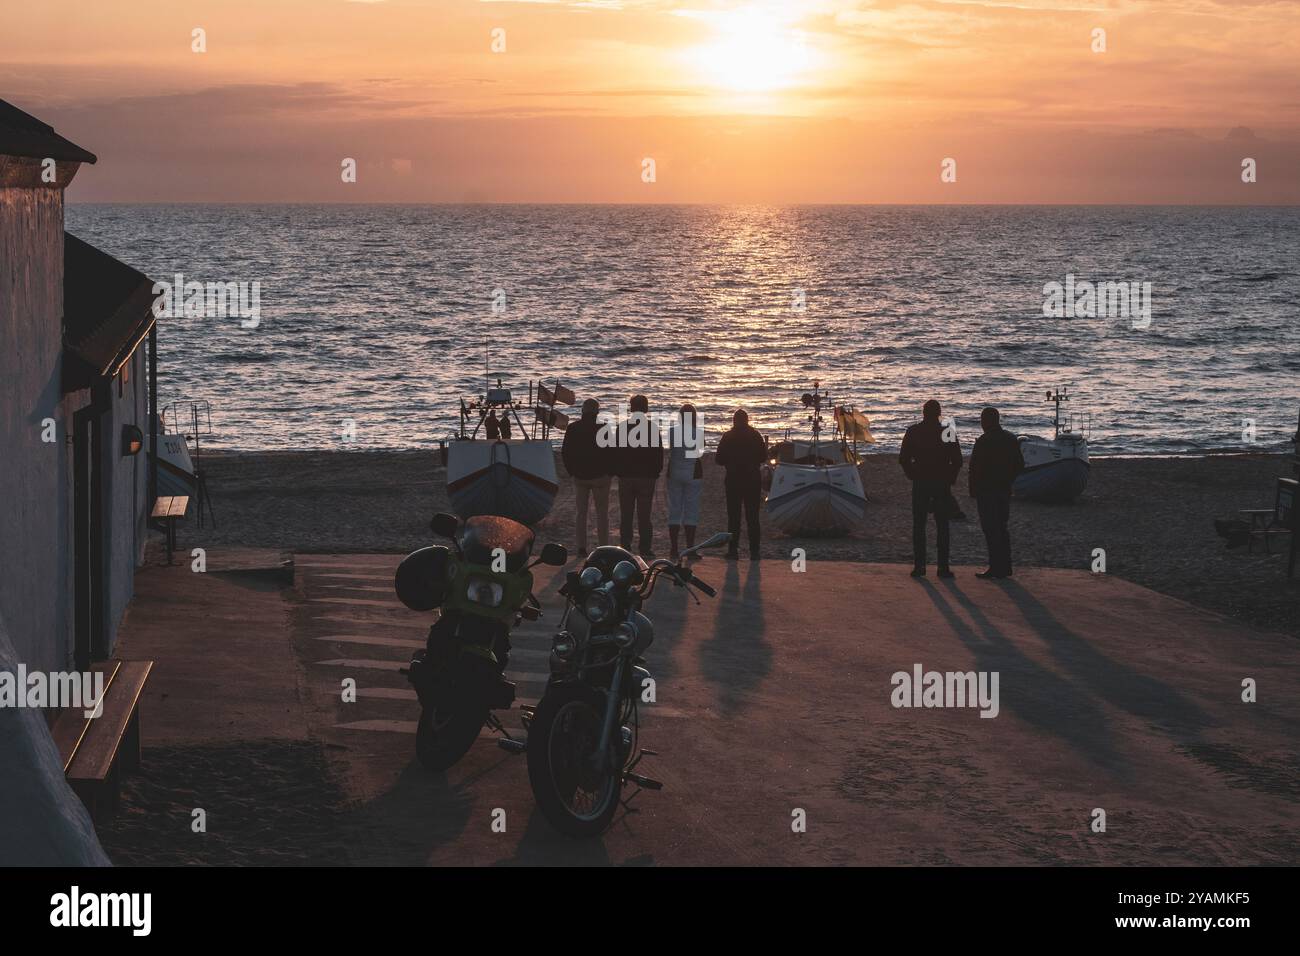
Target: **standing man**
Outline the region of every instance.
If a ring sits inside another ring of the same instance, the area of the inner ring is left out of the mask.
[[[937,573],[940,578],[950,578],[954,576],[950,568],[949,507],[950,489],[955,482],[962,465],[962,456],[953,426],[946,427],[941,421],[941,407],[939,401],[929,400],[923,405],[923,420],[907,428],[898,459],[906,475],[912,482],[913,545],[914,567],[910,576],[923,577],[926,573],[926,535],[927,513],[933,511],[936,525],[938,554]]]
[[[726,473],[724,482],[729,530],[731,537],[726,558],[737,559],[742,506],[749,539],[751,560],[760,560],[760,534],[759,513],[762,493],[760,468],[767,455],[766,443],[761,435],[749,425],[747,411],[738,408],[733,415],[733,427],[720,438],[715,457],[716,463],[725,468]]]
[[[979,579],[996,579],[1010,577],[1012,573],[1011,544],[1008,526],[1012,486],[1016,477],[1024,468],[1023,456],[1016,436],[1001,427],[999,410],[993,407],[985,407],[980,415],[983,433],[974,445],[970,459],[969,488],[971,496],[976,499],[981,526],[986,539],[989,558],[988,570],[975,574]]]
[[[661,437],[656,423],[649,416],[648,399],[643,395],[636,395],[630,398],[626,445],[616,449],[616,473],[619,479],[619,493],[621,545],[630,551],[632,545],[634,520],[639,530],[639,554],[645,558],[653,558],[652,544],[653,538],[651,511],[656,483],[663,467],[664,455]]]
[[[588,399],[582,404],[581,418],[566,429],[561,450],[562,462],[573,479],[576,498],[576,531],[577,549],[581,557],[588,553],[587,522],[589,497],[594,503],[599,546],[608,545],[608,509],[611,484],[610,461],[612,450],[599,446],[597,438],[600,427],[598,420],[599,404],[595,399]]]

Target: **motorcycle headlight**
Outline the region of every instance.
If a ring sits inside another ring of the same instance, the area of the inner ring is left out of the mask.
[[[504,593],[504,588],[500,583],[480,578],[471,578],[468,584],[467,595],[469,601],[491,607],[496,607],[501,604]]]
[[[624,649],[631,647],[635,642],[637,638],[637,631],[634,625],[629,622],[622,622],[614,631],[611,636],[613,641],[619,648]]]
[[[582,570],[579,580],[582,585],[587,588],[594,588],[599,586],[603,580],[603,576],[599,568],[593,567],[589,567]]]
[[[604,591],[594,591],[585,598],[582,609],[584,615],[592,624],[601,624],[610,618],[614,612],[614,602],[608,593]]]

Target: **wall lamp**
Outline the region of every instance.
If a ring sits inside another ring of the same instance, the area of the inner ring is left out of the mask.
[[[122,457],[129,457],[137,455],[143,449],[144,439],[141,429],[135,425],[129,424],[122,427]]]

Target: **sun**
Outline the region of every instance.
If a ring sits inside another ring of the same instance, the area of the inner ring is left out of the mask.
[[[801,35],[776,18],[764,13],[737,11],[715,19],[716,39],[691,51],[691,59],[711,85],[739,93],[760,93],[776,91],[794,85],[810,65],[810,55],[807,43]]]

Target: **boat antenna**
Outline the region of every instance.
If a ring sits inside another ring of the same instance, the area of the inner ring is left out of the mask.
[[[1054,401],[1055,405],[1054,422],[1054,439],[1059,439],[1060,433],[1060,412],[1061,402],[1069,400],[1068,388],[1057,387],[1054,392],[1050,390],[1047,393],[1047,399]]]
[[[812,458],[815,463],[820,456],[819,439],[821,428],[821,418],[820,411],[821,397],[819,381],[815,380],[812,396],[812,405],[813,413],[811,417],[812,423]]]

